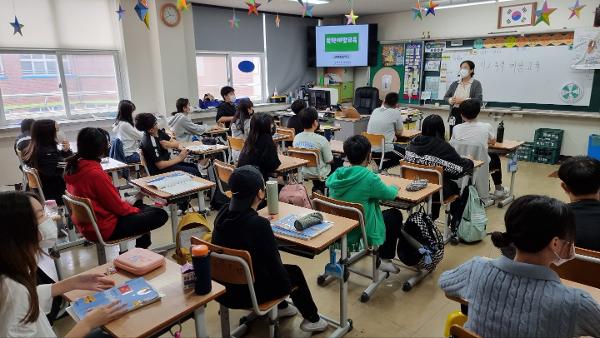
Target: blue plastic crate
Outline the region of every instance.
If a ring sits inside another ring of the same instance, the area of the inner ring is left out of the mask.
[[[600,160],[600,135],[595,134],[591,134],[589,137],[588,150],[588,156],[595,158]]]

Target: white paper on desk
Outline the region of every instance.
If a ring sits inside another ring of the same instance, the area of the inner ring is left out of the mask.
[[[171,195],[178,195],[182,193],[190,191],[195,190],[206,185],[204,184],[193,180],[193,179],[190,175],[181,173],[174,173],[176,174],[167,175],[154,179],[148,182],[150,186],[167,193]]]
[[[216,146],[214,145],[191,145],[186,147],[190,152],[201,152],[211,150],[216,148]]]

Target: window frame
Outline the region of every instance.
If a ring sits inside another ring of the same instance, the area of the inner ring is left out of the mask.
[[[0,54],[0,80],[5,79],[6,79],[5,69],[4,68],[2,56]]]
[[[77,121],[81,118],[73,119],[69,99],[68,84],[65,78],[71,74],[65,72],[65,56],[70,55],[112,55],[115,68],[115,75],[117,83],[118,96],[118,100],[124,99],[124,80],[120,60],[119,50],[90,50],[68,49],[8,49],[0,48],[0,55],[5,54],[25,54],[29,55],[38,54],[48,54],[56,56],[57,68],[57,75],[38,75],[32,74],[24,75],[22,72],[20,77],[26,79],[31,78],[58,77],[63,98],[63,102],[65,109],[65,119],[68,121]],[[0,125],[7,125],[1,89],[0,87]],[[19,63],[22,61],[19,58]],[[0,79],[2,79],[1,74]]]
[[[253,103],[263,103],[268,102],[267,88],[266,77],[266,62],[265,53],[253,52],[236,52],[214,51],[202,51],[196,50],[196,57],[201,56],[226,56],[227,76],[227,83],[222,85],[233,86],[233,70],[232,57],[258,57],[260,60],[260,73],[261,87],[260,100]],[[198,93],[200,98],[205,93]]]

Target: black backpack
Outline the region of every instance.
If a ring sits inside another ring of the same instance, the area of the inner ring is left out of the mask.
[[[444,240],[442,234],[434,224],[431,218],[426,212],[422,205],[418,211],[411,214],[406,221],[403,226],[397,253],[400,260],[405,264],[409,266],[418,266],[421,270],[433,271],[442,259],[444,254]]]

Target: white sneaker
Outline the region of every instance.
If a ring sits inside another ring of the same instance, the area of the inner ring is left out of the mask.
[[[495,200],[490,198],[491,199],[482,199],[482,201],[484,205],[485,208],[487,208],[495,204]]]
[[[301,330],[305,331],[306,332],[320,332],[324,331],[328,328],[328,324],[324,319],[320,318],[318,322],[313,323],[305,319],[303,321],[300,326]]]
[[[288,305],[286,308],[282,309],[278,309],[278,319],[295,316],[296,315],[298,314],[298,310],[294,305],[290,304],[288,304]]]
[[[503,187],[500,189],[496,189],[494,193],[493,192],[493,197],[497,199],[501,199],[505,198],[509,196],[509,192],[507,188]]]
[[[384,272],[390,272],[388,273],[398,274],[400,271],[399,267],[394,264],[391,260],[387,259],[382,259],[380,264],[379,269],[380,270]]]

